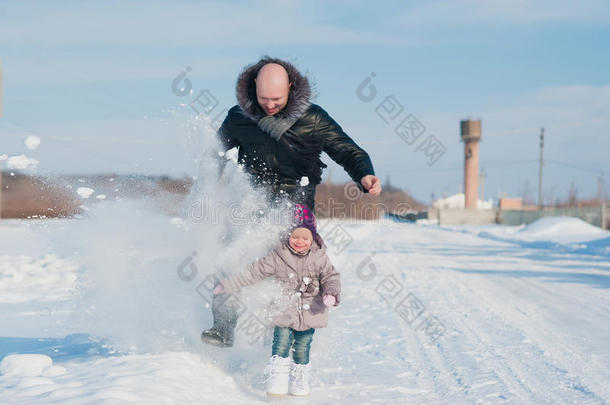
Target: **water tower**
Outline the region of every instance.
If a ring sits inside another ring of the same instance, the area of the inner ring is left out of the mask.
[[[464,153],[464,183],[465,205],[465,209],[477,209],[478,191],[479,167],[479,143],[481,136],[481,120],[463,120],[460,122],[461,130],[461,138],[465,145]]]

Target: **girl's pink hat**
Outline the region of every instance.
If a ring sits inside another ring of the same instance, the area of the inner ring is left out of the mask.
[[[297,228],[302,227],[310,230],[312,234],[313,240],[318,241],[319,237],[317,233],[315,216],[308,206],[304,204],[296,204],[295,207],[294,221],[294,225],[291,229],[291,231]]]

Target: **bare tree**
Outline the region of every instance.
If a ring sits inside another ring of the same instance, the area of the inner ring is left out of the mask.
[[[570,188],[568,194],[568,200],[567,202],[569,207],[573,207],[577,205],[578,199],[578,191],[577,186],[573,180],[570,185]]]
[[[534,199],[534,189],[531,185],[529,181],[529,179],[526,179],[520,191],[520,195],[522,199],[523,204],[526,205],[533,205],[535,204]]]

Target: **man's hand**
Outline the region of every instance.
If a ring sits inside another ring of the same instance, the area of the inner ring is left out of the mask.
[[[214,288],[213,293],[213,295],[224,294],[225,292],[224,287],[220,284],[219,284]]]
[[[381,191],[382,191],[381,182],[379,178],[373,175],[365,175],[360,181],[362,185],[371,195],[375,196],[380,195]]]

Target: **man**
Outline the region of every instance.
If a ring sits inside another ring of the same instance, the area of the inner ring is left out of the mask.
[[[325,152],[344,169],[363,192],[378,196],[381,192],[381,181],[375,174],[369,155],[350,138],[325,110],[310,101],[311,89],[308,80],[289,62],[265,56],[258,62],[245,68],[238,77],[236,87],[237,105],[230,109],[218,132],[219,139],[224,150],[239,147],[238,161],[251,176],[253,183],[269,189],[273,201],[284,192],[293,202],[306,204],[313,210],[315,206],[315,186],[321,182],[322,170],[326,166],[320,159],[321,152]],[[234,329],[237,321],[235,311],[228,305],[223,306],[219,296],[215,296],[213,303],[214,326],[201,334],[202,341],[223,346],[232,346]]]

